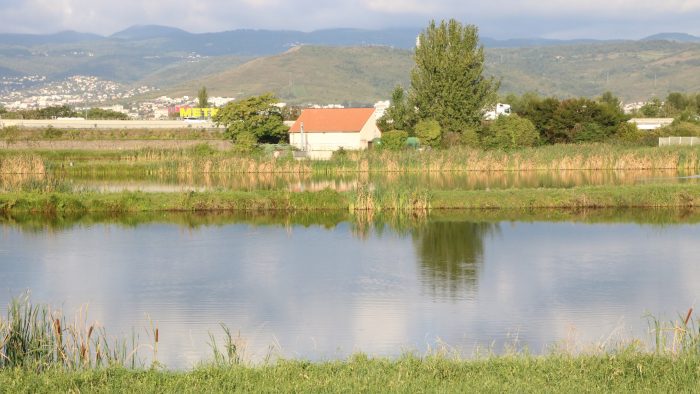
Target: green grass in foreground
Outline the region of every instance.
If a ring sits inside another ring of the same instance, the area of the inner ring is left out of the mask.
[[[297,193],[284,191],[220,191],[177,193],[151,193],[135,192],[101,193],[85,191],[71,192],[51,192],[37,191],[0,193],[0,212],[111,212],[190,211],[320,211],[340,210],[361,211],[426,211],[431,209],[506,209],[563,208],[690,207],[700,207],[700,186],[687,184],[661,185],[650,184],[629,186],[602,186],[550,189],[526,189],[451,191],[404,190],[373,191],[363,188],[354,192],[340,192],[329,190]]]
[[[460,361],[438,356],[423,358],[408,356],[396,360],[378,359],[356,356],[347,361],[312,363],[301,361],[282,361],[268,366],[250,367],[236,365],[230,366],[202,367],[186,372],[171,372],[154,370],[134,371],[121,368],[71,372],[53,369],[40,374],[20,368],[0,371],[0,392],[129,392],[149,393],[172,392],[476,392],[697,392],[700,388],[700,357],[692,356],[672,357],[623,352],[619,354],[588,356],[576,356],[554,355],[541,357],[517,356],[471,361]]]

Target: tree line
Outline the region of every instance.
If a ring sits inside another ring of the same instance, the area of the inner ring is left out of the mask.
[[[542,97],[531,92],[520,96],[510,95],[498,98],[499,81],[484,76],[484,47],[479,44],[478,27],[471,25],[463,25],[455,20],[439,23],[432,22],[419,37],[415,55],[415,65],[408,90],[398,85],[392,93],[391,105],[378,123],[385,148],[403,149],[407,137],[417,137],[423,146],[446,147],[463,145],[484,149],[504,149],[563,143],[608,142],[631,144],[656,144],[660,135],[700,135],[700,94],[670,93],[665,101],[653,99],[631,114],[624,114],[620,99],[607,92],[596,98],[570,98]],[[628,122],[631,117],[676,117],[673,126],[651,132],[640,133],[634,124]],[[501,116],[491,121],[484,120],[484,111],[495,106],[497,101],[511,104],[513,115]]]
[[[45,119],[68,118],[78,118],[82,117],[87,119],[102,120],[128,120],[128,116],[123,113],[111,110],[107,110],[99,108],[92,108],[86,111],[78,112],[66,104],[61,106],[52,106],[39,109],[8,111],[0,106],[0,116],[6,119],[47,120]]]

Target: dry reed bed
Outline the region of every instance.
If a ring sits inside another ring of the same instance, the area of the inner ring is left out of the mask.
[[[512,152],[474,150],[463,148],[427,151],[399,151],[351,152],[342,157],[323,162],[296,161],[288,159],[279,160],[263,157],[218,157],[202,158],[166,156],[159,154],[137,158],[137,162],[143,160],[154,162],[165,160],[171,161],[180,173],[320,173],[332,174],[383,172],[389,173],[436,172],[533,171],[619,170],[675,170],[692,171],[700,168],[700,150],[696,148],[624,148],[602,145],[552,146],[528,149]]]
[[[46,175],[46,167],[44,161],[41,157],[34,155],[14,155],[10,156],[0,156],[0,174],[8,175],[13,174],[17,174],[28,175],[26,174],[42,175]]]
[[[45,172],[47,168],[64,168],[70,171],[83,172],[130,172],[145,171],[183,174],[224,173],[254,173],[258,174],[279,173],[299,174],[396,173],[480,172],[511,171],[646,170],[665,170],[694,171],[700,169],[700,147],[676,147],[662,148],[644,147],[630,148],[601,144],[595,145],[560,145],[525,149],[511,152],[495,151],[483,151],[457,147],[445,150],[348,152],[329,161],[297,161],[287,157],[278,159],[263,155],[247,155],[230,152],[214,152],[206,150],[147,150],[124,152],[50,152],[38,151],[31,154],[16,152],[4,152],[0,159],[0,172],[11,173]]]

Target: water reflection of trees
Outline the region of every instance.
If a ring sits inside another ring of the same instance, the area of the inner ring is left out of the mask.
[[[483,264],[484,244],[484,237],[499,231],[499,226],[495,223],[477,223],[461,221],[429,221],[413,230],[413,237],[419,261],[421,280],[426,288],[436,297],[452,298],[466,296],[476,291],[479,273]]]

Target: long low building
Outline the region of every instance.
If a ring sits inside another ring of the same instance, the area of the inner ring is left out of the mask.
[[[14,126],[28,128],[43,128],[52,127],[60,129],[183,129],[187,128],[202,129],[213,129],[217,128],[215,124],[210,121],[157,120],[103,120],[75,119],[72,118],[68,119],[27,120],[19,119],[0,119],[0,127],[9,127]]]
[[[671,118],[631,118],[628,122],[636,125],[639,130],[644,131],[649,131],[654,130],[671,125],[675,119]]]

